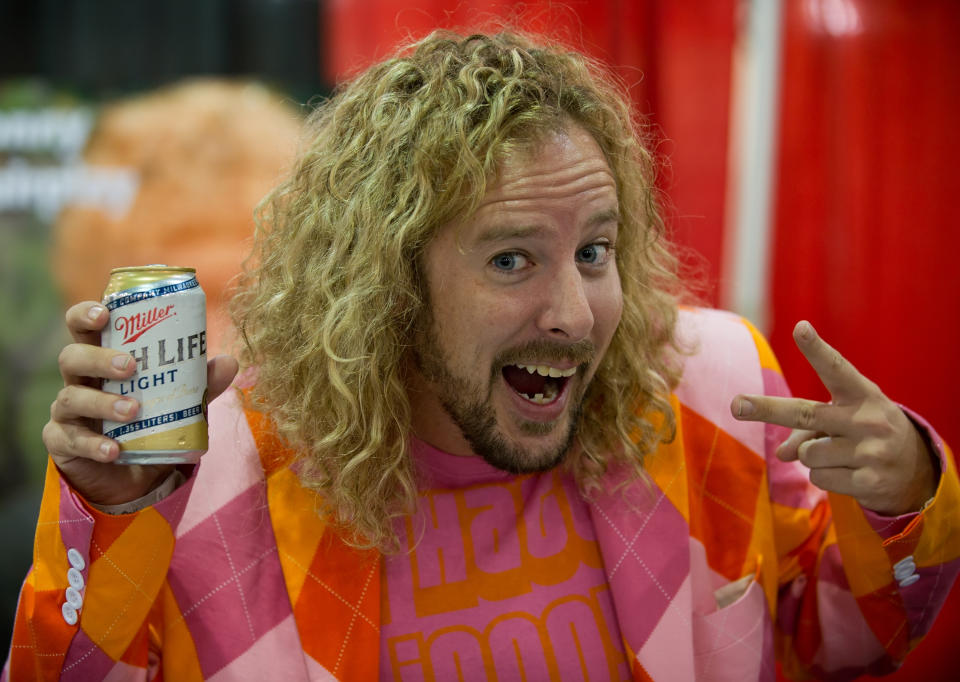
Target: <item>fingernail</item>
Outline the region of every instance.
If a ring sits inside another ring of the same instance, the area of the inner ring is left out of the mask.
[[[812,325],[808,322],[804,321],[798,325],[797,332],[799,337],[805,340],[809,340],[813,334],[813,330]]]
[[[126,399],[122,399],[114,402],[113,406],[116,413],[125,418],[134,412],[136,406],[133,400]]]
[[[93,321],[96,321],[104,310],[103,306],[95,305],[88,309],[87,314],[88,318]]]
[[[112,358],[111,362],[114,367],[119,370],[124,370],[128,367],[131,357],[128,353],[123,355],[117,355]]]
[[[112,457],[117,446],[112,442],[103,442],[99,447],[99,449],[104,458],[108,459]]]
[[[739,402],[738,411],[738,417],[742,417],[752,415],[755,411],[755,407],[752,402],[742,397]]]

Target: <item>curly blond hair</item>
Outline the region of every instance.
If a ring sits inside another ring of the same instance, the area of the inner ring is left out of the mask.
[[[303,484],[319,491],[324,510],[350,530],[356,545],[395,549],[393,519],[415,508],[417,484],[408,446],[411,418],[405,378],[417,326],[423,316],[427,290],[421,268],[426,248],[442,225],[474,210],[505,155],[575,123],[594,136],[616,177],[620,214],[617,256],[624,301],[622,320],[586,395],[575,447],[565,462],[586,494],[595,489],[609,468],[624,466],[643,478],[643,456],[674,435],[676,423],[668,397],[679,376],[671,359],[679,286],[675,261],[666,247],[655,198],[653,158],[617,82],[601,66],[580,54],[513,33],[466,36],[437,31],[356,77],[315,110],[308,121],[308,136],[291,176],[263,203],[251,263],[234,304],[235,321],[243,339],[242,360],[257,370],[251,403],[270,415],[282,437],[299,452],[298,470]]]

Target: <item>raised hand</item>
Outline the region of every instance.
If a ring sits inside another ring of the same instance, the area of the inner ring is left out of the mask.
[[[810,481],[821,489],[854,497],[863,507],[882,514],[895,515],[919,510],[934,494],[937,482],[933,454],[913,423],[900,408],[885,396],[878,386],[858,372],[842,355],[821,339],[809,322],[800,321],[794,329],[794,340],[831,395],[830,403],[801,399],[739,394],[731,402],[733,417],[746,421],[760,421],[792,428],[793,432],[775,453],[783,461],[799,460],[810,469]]]
[[[102,379],[125,379],[135,374],[136,364],[127,353],[100,347],[100,330],[108,323],[109,315],[103,306],[94,302],[84,302],[73,306],[66,312],[66,323],[74,342],[65,347],[58,358],[64,386],[51,406],[51,416],[43,431],[43,441],[54,462],[73,487],[89,502],[107,505],[124,503],[141,497],[158,485],[172,469],[172,465],[144,466],[110,464],[119,454],[118,443],[100,434],[100,422],[104,419],[125,422],[134,419],[140,406],[134,400],[103,392],[100,388]],[[208,361],[208,396],[211,401],[228,387],[237,371],[237,360],[228,356],[218,356]]]

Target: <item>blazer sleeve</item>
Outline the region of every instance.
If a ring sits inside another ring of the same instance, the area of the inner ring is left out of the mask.
[[[20,594],[9,659],[0,680],[89,680],[93,679],[148,680],[155,671],[157,657],[152,649],[150,620],[164,585],[174,548],[174,528],[192,486],[192,479],[159,503],[134,513],[112,516],[93,509],[63,480],[53,462],[49,461],[35,538],[33,562]]]
[[[949,448],[921,417],[905,410],[929,442],[940,463],[940,478],[935,497],[919,512],[896,517],[884,517],[863,508],[851,497],[821,491],[810,484],[807,469],[797,462],[783,463],[773,453],[790,431],[774,425],[766,425],[765,449],[778,560],[779,583],[776,626],[777,652],[788,677],[804,677],[812,674],[821,679],[849,679],[862,671],[882,675],[898,667],[908,653],[929,630],[960,569],[960,490],[955,463]],[[766,340],[751,326],[764,377],[764,390],[768,395],[787,396],[791,395]]]

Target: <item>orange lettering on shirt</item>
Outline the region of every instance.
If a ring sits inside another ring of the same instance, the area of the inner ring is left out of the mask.
[[[500,600],[527,593],[532,589],[532,576],[540,585],[555,585],[570,579],[582,564],[598,569],[603,565],[595,540],[584,540],[578,533],[566,490],[559,475],[550,476],[550,486],[538,492],[536,498],[529,499],[531,491],[523,488],[529,477],[520,477],[507,483],[479,485],[453,491],[426,492],[421,498],[421,519],[426,528],[420,533],[415,522],[406,521],[407,537],[413,548],[409,556],[413,578],[413,599],[419,617],[476,606],[479,599]]]

